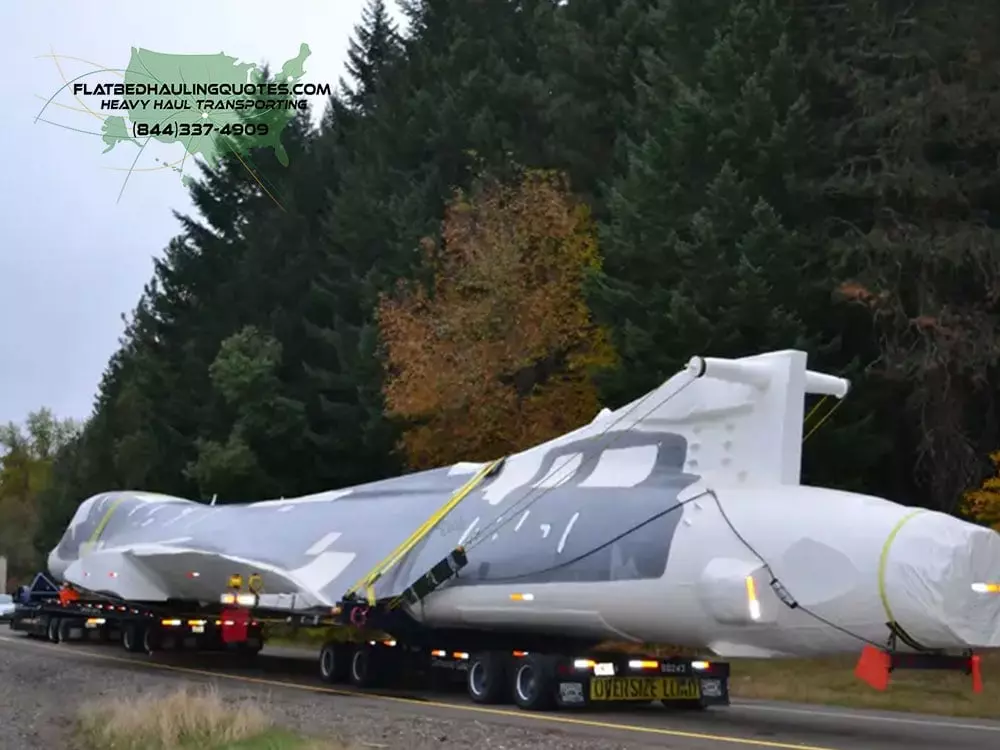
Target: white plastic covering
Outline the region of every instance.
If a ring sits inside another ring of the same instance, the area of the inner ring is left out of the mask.
[[[800,486],[799,477],[805,394],[846,395],[847,381],[807,371],[805,353],[787,350],[739,360],[699,359],[649,394],[562,437],[508,458],[501,471],[473,491],[377,585],[379,597],[397,595],[459,544],[468,546],[469,567],[410,613],[428,624],[462,627],[509,628],[710,648],[725,656],[773,656],[857,652],[866,641],[885,644],[892,619],[922,646],[936,648],[1000,647],[1000,593],[978,592],[974,586],[1000,580],[1000,535],[950,517],[863,495]],[[482,466],[462,463],[366,485],[307,496],[238,505],[213,506],[145,493],[104,493],[83,503],[49,561],[53,575],[92,590],[136,600],[194,599],[216,602],[230,574],[263,573],[266,606],[293,609],[328,607],[399,545]],[[796,607],[782,600],[771,585],[775,577]]]

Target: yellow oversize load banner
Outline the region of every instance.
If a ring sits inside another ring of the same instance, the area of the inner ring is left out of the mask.
[[[590,680],[590,701],[636,700],[680,700],[700,698],[700,684],[698,680],[690,678],[668,677],[595,677]]]

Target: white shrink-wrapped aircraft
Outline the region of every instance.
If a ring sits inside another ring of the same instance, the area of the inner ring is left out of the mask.
[[[842,399],[850,388],[846,380],[808,370],[806,352],[780,351],[738,359],[693,358],[686,368],[641,398],[614,411],[605,409],[589,425],[493,464],[459,464],[309,496],[243,504],[212,505],[143,492],[108,492],[84,501],[48,561],[52,575],[83,590],[127,602],[218,602],[230,576],[257,576],[265,583],[253,598],[258,610],[311,614],[389,601],[415,625],[450,632],[529,634],[595,642],[607,640],[674,644],[723,657],[786,657],[858,652],[867,644],[896,652],[933,653],[1000,647],[1000,534],[941,513],[909,507],[882,498],[799,484],[806,396]],[[426,573],[445,560],[451,569],[430,584]]]

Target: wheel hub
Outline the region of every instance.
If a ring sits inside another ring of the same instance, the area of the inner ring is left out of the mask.
[[[469,672],[469,683],[472,690],[476,695],[482,695],[485,690],[485,684],[486,680],[485,671],[486,671],[481,662],[476,661],[472,666]]]
[[[534,694],[536,687],[536,682],[533,668],[529,665],[525,664],[519,667],[516,679],[516,689],[521,700],[526,701],[530,701]]]

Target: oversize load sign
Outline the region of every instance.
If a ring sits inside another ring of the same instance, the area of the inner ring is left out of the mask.
[[[635,700],[679,700],[700,698],[700,685],[697,679],[670,677],[611,677],[607,678],[592,678],[590,682],[590,701]]]

